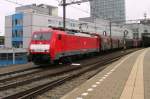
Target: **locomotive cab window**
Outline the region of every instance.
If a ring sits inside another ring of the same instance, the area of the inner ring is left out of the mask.
[[[58,40],[61,40],[62,39],[62,35],[60,34],[58,34]]]
[[[42,32],[44,33],[35,33],[32,38],[34,40],[50,40],[52,34],[50,33],[46,33]]]

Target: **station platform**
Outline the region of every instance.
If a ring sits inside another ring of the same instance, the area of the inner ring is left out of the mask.
[[[109,66],[98,74],[81,85],[79,86],[75,89],[61,98],[62,99],[150,99],[150,48],[146,48],[141,50],[140,50],[130,54],[109,65]]]

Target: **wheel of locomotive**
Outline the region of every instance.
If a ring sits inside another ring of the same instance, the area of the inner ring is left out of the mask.
[[[67,56],[69,57],[64,57],[60,58],[59,62],[63,64],[67,64],[72,63],[72,61],[71,57]]]
[[[56,65],[57,65],[61,62],[58,60],[54,60],[53,64]]]

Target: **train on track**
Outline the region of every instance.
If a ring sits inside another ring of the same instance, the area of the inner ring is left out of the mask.
[[[150,46],[150,33],[143,33],[142,36],[142,46],[146,47]]]
[[[55,29],[51,28],[51,29],[36,31],[33,33],[31,41],[29,47],[29,51],[31,59],[35,64],[52,64],[56,62],[65,62],[65,60],[70,58],[73,57],[88,54],[94,53],[98,53],[103,51],[115,49],[120,49],[124,47],[126,45],[127,48],[140,46],[140,40],[129,39],[125,39],[118,37],[112,37],[105,35],[100,35],[96,33],[78,32],[80,31],[68,30],[64,31],[60,29]]]

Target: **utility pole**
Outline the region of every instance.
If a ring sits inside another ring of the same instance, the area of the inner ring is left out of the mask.
[[[63,28],[65,32],[66,26],[66,0],[63,0]]]
[[[63,28],[65,32],[66,28],[66,6],[74,4],[78,4],[91,1],[93,0],[85,0],[77,1],[73,0],[72,2],[68,3],[66,3],[66,0],[62,0],[62,3],[58,5],[63,6]]]

